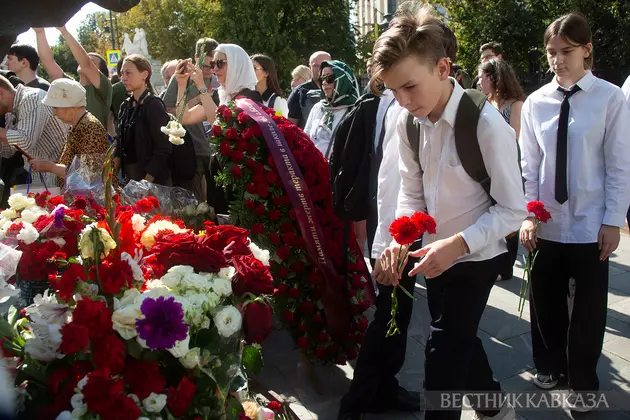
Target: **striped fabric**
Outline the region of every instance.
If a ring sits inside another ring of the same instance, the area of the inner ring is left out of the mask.
[[[16,89],[13,112],[6,115],[6,134],[9,145],[2,143],[0,147],[0,155],[6,158],[11,157],[17,150],[9,144],[17,144],[30,155],[34,158],[43,159],[57,163],[67,136],[69,127],[53,115],[52,107],[43,105],[42,101],[46,94],[44,90],[19,85]],[[44,176],[47,185],[54,185],[56,176],[47,172]],[[40,183],[39,176],[35,176],[33,180],[35,184]],[[27,170],[29,165],[25,157],[25,166]]]

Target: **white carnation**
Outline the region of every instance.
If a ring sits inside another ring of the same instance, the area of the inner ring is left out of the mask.
[[[136,261],[132,258],[130,254],[123,252],[121,255],[121,261],[127,262],[127,264],[132,268],[133,277],[136,282],[144,282],[144,276],[142,270]]]
[[[177,265],[172,267],[166,272],[169,273],[179,273],[181,274],[194,273],[194,268],[190,266],[181,265]]]
[[[232,279],[236,272],[235,268],[233,267],[224,267],[226,268],[221,268],[218,274],[218,276],[225,279],[230,280]]]
[[[221,309],[214,317],[215,324],[220,335],[224,337],[229,337],[240,331],[242,326],[242,315],[236,307],[230,305]]]
[[[183,138],[171,135],[169,135],[169,142],[173,144],[174,145],[182,145],[184,144],[184,140]]]
[[[232,285],[231,281],[221,277],[217,277],[213,280],[212,287],[213,291],[222,297],[232,295]]]
[[[257,246],[254,242],[250,241],[249,247],[254,257],[260,261],[266,266],[269,266],[270,257],[270,253],[268,250],[264,250]]]
[[[10,219],[10,220],[14,219],[18,217],[16,210],[12,208],[10,208],[0,212],[0,218],[6,219]]]
[[[133,228],[136,233],[139,233],[145,229],[145,219],[142,215],[138,214],[134,214],[131,219]]]
[[[8,202],[9,206],[13,209],[17,211],[35,206],[36,204],[34,199],[27,197],[20,193],[14,194],[9,197]]]
[[[157,394],[152,392],[143,402],[143,406],[148,412],[155,413],[159,413],[166,406],[167,398],[166,394]]]
[[[24,242],[25,244],[29,245],[35,242],[39,237],[39,233],[30,223],[26,222],[22,222],[23,227],[17,235],[17,239]]]
[[[20,213],[21,220],[30,223],[34,223],[37,219],[39,216],[35,213],[29,209],[25,209]]]

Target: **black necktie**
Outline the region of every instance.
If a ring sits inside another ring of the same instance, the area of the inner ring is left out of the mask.
[[[555,186],[555,197],[559,204],[563,204],[568,200],[567,171],[568,130],[568,124],[570,107],[569,98],[581,89],[576,85],[570,90],[566,90],[559,86],[557,90],[564,94],[564,98],[561,104],[561,108],[558,128],[557,141],[556,169]]]

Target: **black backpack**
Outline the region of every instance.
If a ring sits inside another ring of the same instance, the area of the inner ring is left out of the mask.
[[[196,157],[193,140],[188,131],[187,131],[184,137],[184,144],[180,145],[173,145],[173,149],[171,169],[171,176],[174,183],[181,181],[187,181],[193,179],[196,173]],[[151,95],[145,99],[145,103],[155,99],[159,100],[166,109],[162,100],[159,96]]]
[[[380,98],[370,93],[363,96],[356,102],[354,108],[348,112],[339,124],[332,139],[333,147],[329,162],[329,166],[332,190],[334,212],[341,219],[345,221],[359,221],[367,219],[370,208],[369,178],[376,175],[370,173],[374,133],[379,102]]]

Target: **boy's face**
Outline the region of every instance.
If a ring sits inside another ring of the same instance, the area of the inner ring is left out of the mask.
[[[440,59],[435,65],[427,63],[421,58],[414,55],[410,55],[400,60],[381,75],[386,88],[391,89],[394,96],[400,105],[404,107],[415,117],[421,119],[426,118],[437,105],[443,90],[442,82],[448,79],[450,68],[449,61],[445,58]]]

